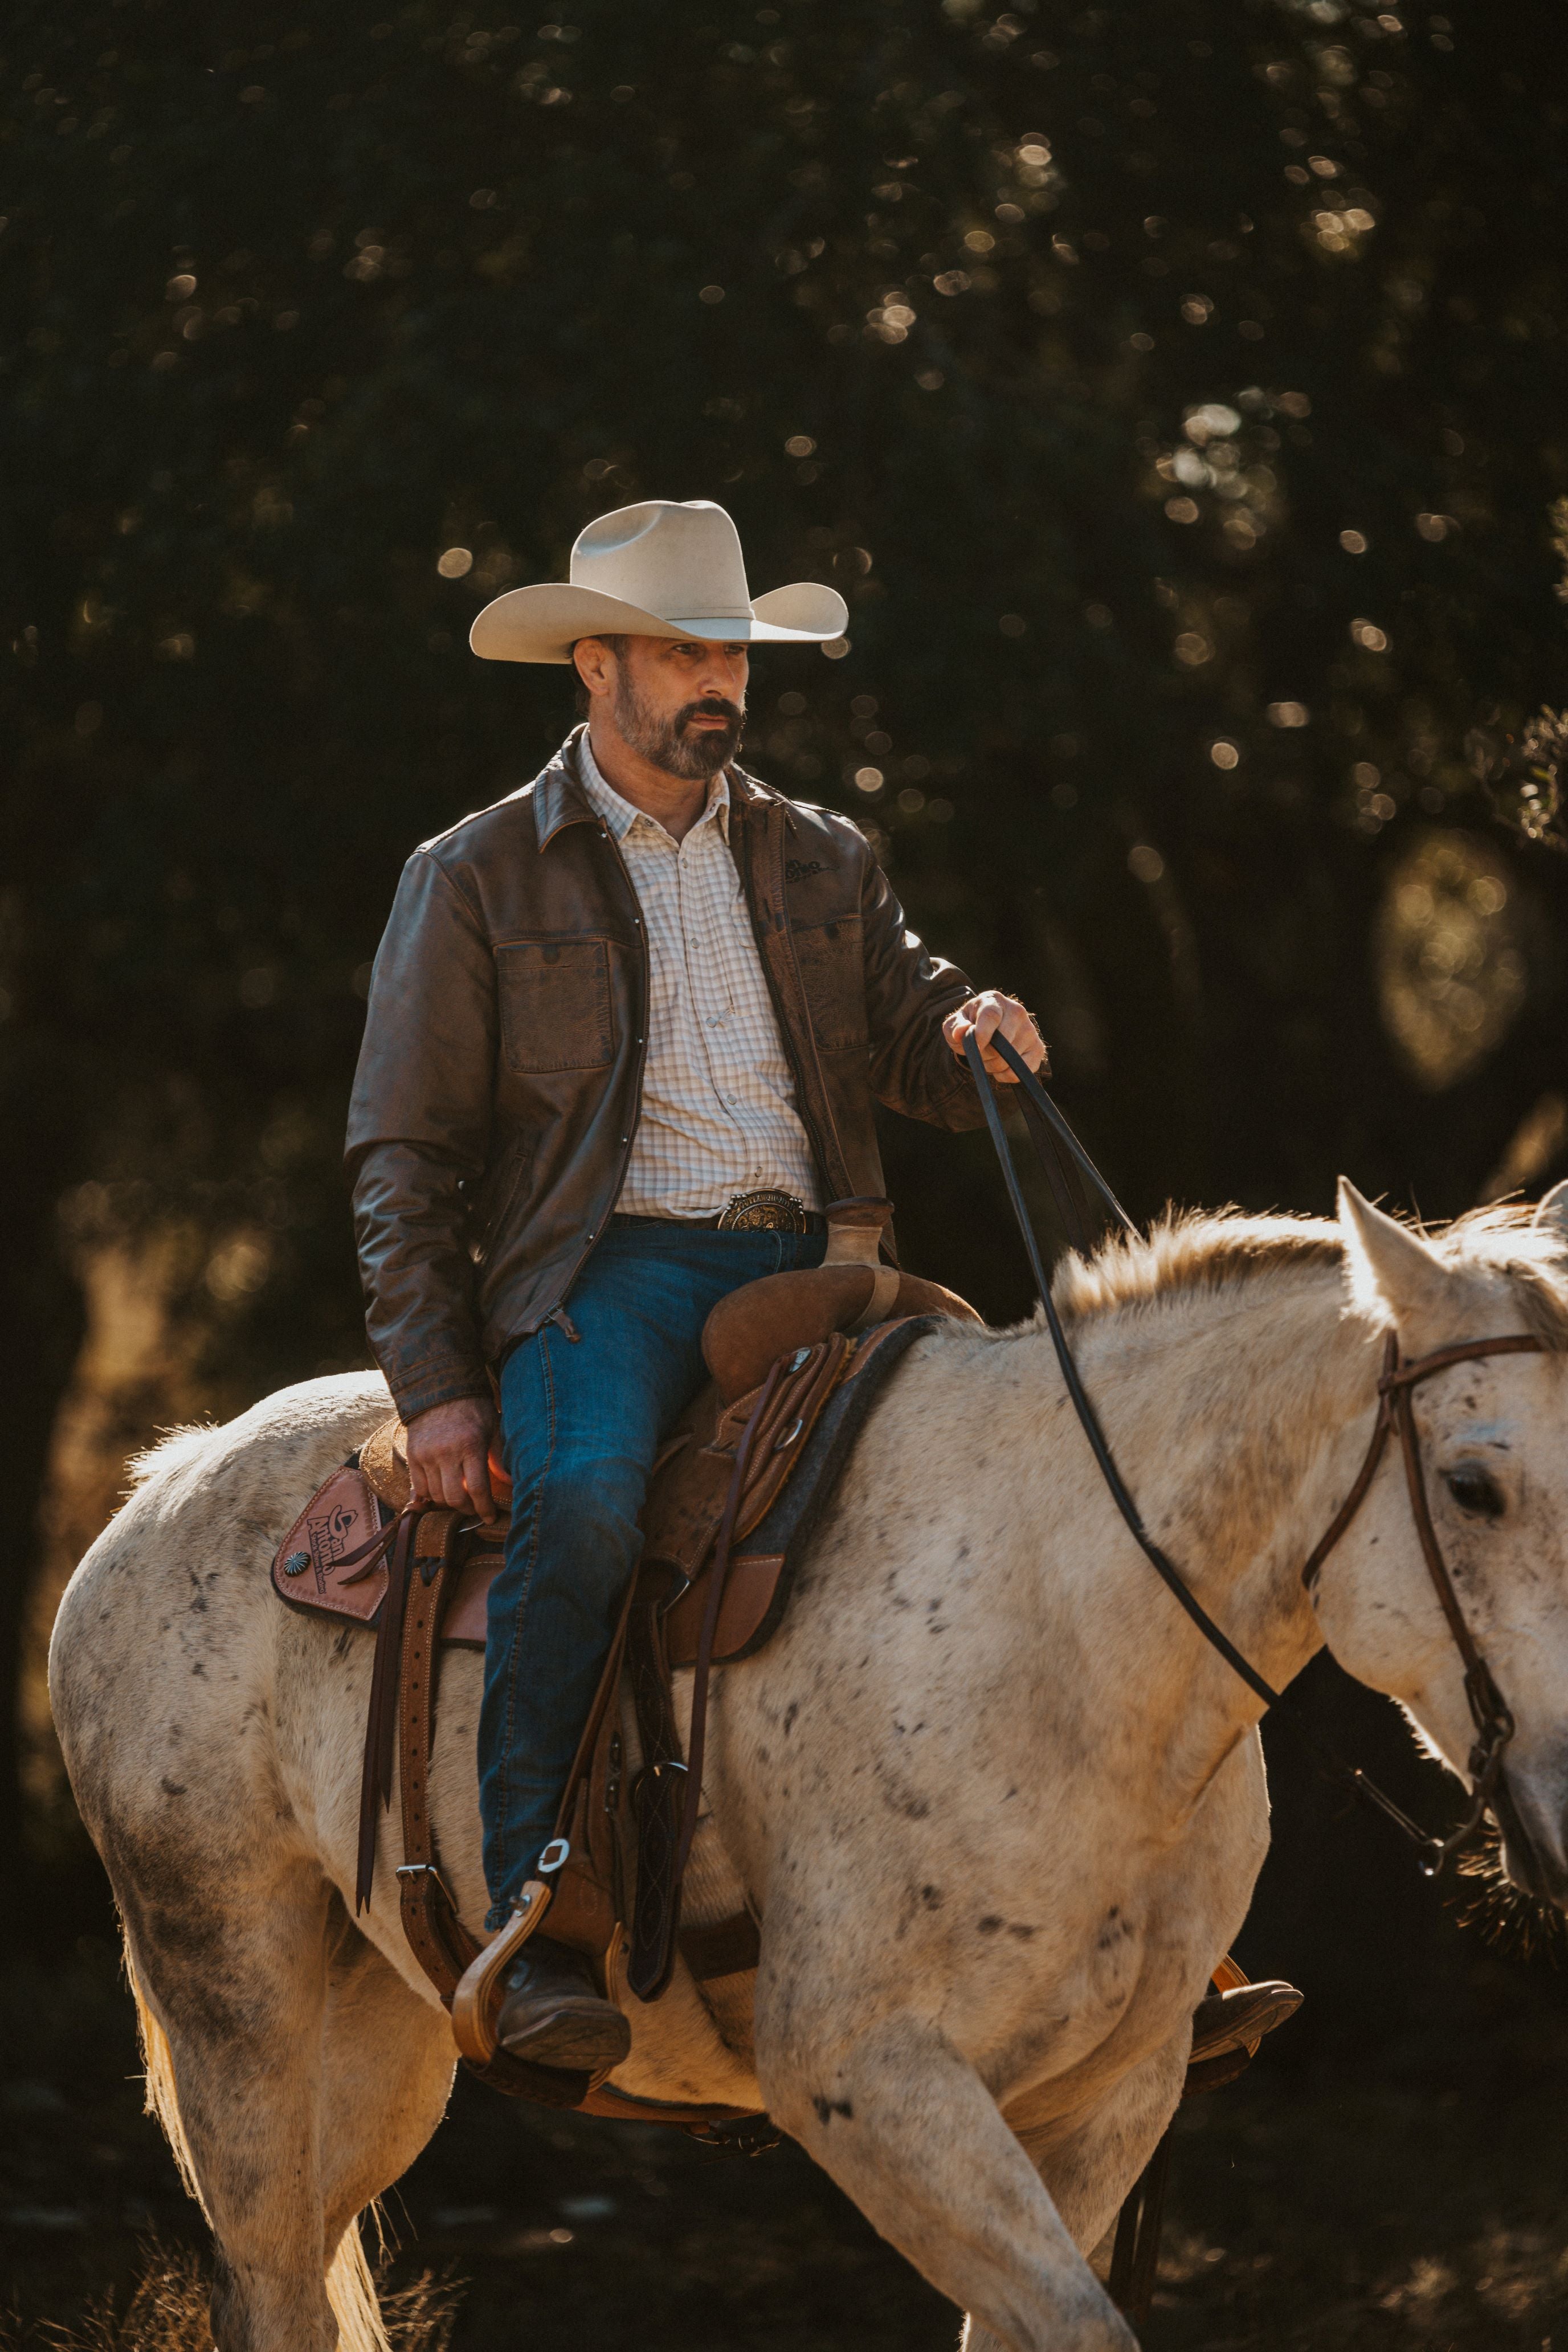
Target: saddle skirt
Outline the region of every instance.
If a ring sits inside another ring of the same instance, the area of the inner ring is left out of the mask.
[[[731,1663],[759,1649],[782,1620],[796,1560],[818,1521],[885,1379],[910,1345],[938,1322],[929,1315],[879,1325],[858,1339],[839,1331],[794,1352],[752,1442],[714,1643],[714,1663]],[[757,1402],[758,1389],[726,1405],[710,1387],[684,1416],[655,1466],[643,1515],[645,1547],[637,1581],[658,1600],[670,1666],[694,1663],[707,1594],[707,1565],[734,1470],[737,1444]],[[395,1414],[310,1498],[277,1552],[272,1568],[273,1588],[289,1607],[372,1631],[379,1627],[392,1571],[385,1557],[362,1566],[352,1559],[410,1499],[405,1430]],[[440,1645],[484,1648],[489,1591],[502,1564],[505,1522],[474,1523],[442,1615]]]

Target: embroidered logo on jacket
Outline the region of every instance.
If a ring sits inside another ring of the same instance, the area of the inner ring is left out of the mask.
[[[826,871],[821,862],[815,860],[805,862],[794,859],[786,860],[784,870],[786,883],[796,883]]]

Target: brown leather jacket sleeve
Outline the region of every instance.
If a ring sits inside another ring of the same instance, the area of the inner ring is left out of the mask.
[[[375,963],[350,1112],[347,1150],[369,1341],[405,1422],[438,1402],[490,1392],[473,1301],[473,1268],[465,1243],[467,1200],[459,1186],[475,1184],[487,1161],[492,1104],[497,1022],[495,961],[476,913],[434,856],[419,850],[406,863]]]
[[[942,1023],[974,992],[967,977],[956,965],[931,954],[909,925],[880,866],[871,858],[862,896],[864,967],[873,1092],[886,1108],[955,1130],[981,1126],[984,1114],[966,1066],[954,1055],[942,1034]]]

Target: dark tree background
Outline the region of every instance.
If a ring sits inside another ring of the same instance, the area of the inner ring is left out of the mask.
[[[1568,688],[1552,506],[1568,491],[1563,319],[1568,88],[1558,6],[1291,0],[1124,0],[1115,7],[951,0],[571,0],[558,22],[509,21],[505,6],[45,5],[15,0],[2,40],[5,689],[0,1056],[7,1178],[0,1280],[9,1364],[0,1600],[0,1826],[15,1846],[17,1660],[50,1436],[83,1339],[83,1254],[165,1242],[190,1389],[223,1403],[365,1359],[338,1150],[369,961],[407,847],[531,775],[571,719],[564,673],[476,664],[465,638],[477,606],[509,583],[563,576],[572,537],[592,515],[642,496],[715,497],[739,520],[756,589],[815,575],[849,598],[847,646],[758,657],[746,757],[772,781],[864,823],[922,932],[1037,1008],[1055,1044],[1059,1094],[1135,1213],[1174,1198],[1327,1210],[1338,1171],[1432,1217],[1563,1172],[1568,1122],[1553,722]],[[888,1142],[907,1255],[1000,1317],[1026,1308],[1026,1281],[984,1144],[900,1127]],[[1316,1952],[1330,1983],[1356,1909],[1402,1864],[1360,1830],[1344,1833],[1338,1897],[1298,1875],[1266,1895],[1265,1920]],[[1434,1906],[1415,1891],[1376,1911],[1376,1933],[1441,1977]],[[1377,1706],[1339,1695],[1350,1734],[1409,1766]],[[1287,1768],[1286,1825],[1329,1834]]]

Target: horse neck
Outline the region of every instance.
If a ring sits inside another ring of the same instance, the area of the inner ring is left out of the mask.
[[[1217,1288],[1161,1296],[1106,1311],[1068,1334],[1117,1463],[1149,1528],[1212,1617],[1266,1680],[1282,1689],[1321,1644],[1315,1618],[1301,1585],[1301,1568],[1349,1487],[1370,1433],[1380,1343],[1365,1324],[1344,1318],[1342,1281],[1336,1270],[1317,1265],[1260,1273]],[[1262,1713],[1262,1705],[1159,1587],[1154,1570],[1128,1550],[1128,1578],[1118,1576],[1106,1605],[1136,1608],[1154,1633],[1142,1647],[1144,1721],[1166,1720],[1187,1759],[1223,1754]],[[1099,1478],[1085,1447],[1079,1477]]]

